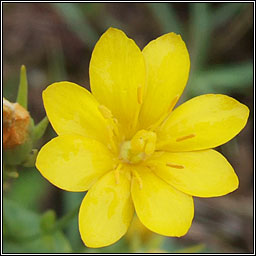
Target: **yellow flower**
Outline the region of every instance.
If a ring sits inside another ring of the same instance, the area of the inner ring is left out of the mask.
[[[152,41],[141,51],[134,42],[118,29],[110,28],[103,34],[93,50],[89,69],[92,94],[82,87],[70,82],[60,82],[50,85],[43,93],[43,100],[47,115],[58,136],[43,146],[37,157],[36,166],[44,177],[57,187],[70,191],[88,191],[81,205],[79,215],[79,228],[82,239],[87,247],[100,247],[110,245],[122,237],[127,231],[135,210],[141,222],[150,230],[166,236],[184,236],[190,227],[194,214],[193,196],[204,197],[215,197],[230,193],[238,187],[238,179],[232,167],[220,153],[211,149],[225,143],[238,134],[247,122],[249,111],[247,107],[230,97],[218,94],[208,94],[193,98],[172,111],[182,93],[188,79],[190,64],[189,55],[185,45],[180,36],[173,33],[166,34]]]

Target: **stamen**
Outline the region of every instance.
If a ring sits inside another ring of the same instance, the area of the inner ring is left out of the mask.
[[[137,100],[139,104],[142,104],[142,86],[139,86],[137,89]]]
[[[156,170],[156,166],[150,165],[145,165],[146,167],[153,171]]]
[[[170,163],[166,163],[166,166],[179,169],[184,169],[184,167],[185,166],[176,164]]]
[[[112,131],[113,129],[113,135],[117,137],[120,135],[119,132],[119,130],[116,123],[114,122],[112,122],[113,127]]]
[[[107,119],[111,119],[113,117],[111,112],[107,107],[103,105],[99,105],[98,108],[101,113],[103,116],[103,117]]]
[[[120,182],[120,177],[119,172],[122,166],[122,163],[121,165],[120,163],[114,171],[116,184],[119,184]]]
[[[176,139],[176,142],[178,142],[188,139],[192,138],[196,136],[195,134],[190,134],[185,136],[184,136]]]
[[[173,99],[169,107],[168,112],[170,113],[173,109],[177,102],[179,98],[179,95],[176,95]]]
[[[139,184],[139,188],[142,189],[143,185],[142,180],[138,173],[136,172],[138,171],[133,171],[135,170],[132,171]]]
[[[117,119],[113,117],[112,112],[104,105],[100,105],[99,104],[98,109],[104,118],[106,119],[109,136],[111,143],[110,147],[116,152],[117,150],[116,140],[117,140],[120,134],[119,135],[118,123]]]
[[[114,140],[114,135],[115,135],[113,127],[111,125],[107,125],[108,137],[109,135],[110,141],[109,139],[110,143],[110,145],[109,143],[110,148],[116,152],[117,152],[117,146]]]

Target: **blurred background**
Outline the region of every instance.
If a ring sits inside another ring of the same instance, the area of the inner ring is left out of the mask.
[[[217,149],[230,161],[240,180],[239,189],[228,195],[218,198],[203,199],[195,197],[195,217],[191,228],[186,236],[179,238],[167,238],[154,234],[142,227],[136,218],[127,235],[114,245],[100,249],[90,249],[85,247],[81,241],[78,230],[77,209],[85,193],[77,193],[65,192],[56,188],[44,179],[35,168],[19,168],[19,178],[11,180],[4,188],[4,196],[7,200],[4,205],[4,252],[20,253],[39,252],[172,252],[195,253],[199,252],[226,253],[253,253],[253,247],[253,133],[253,44],[253,3],[3,3],[3,96],[11,101],[15,101],[18,89],[20,68],[22,64],[26,65],[29,86],[28,109],[35,122],[39,122],[45,115],[41,95],[43,89],[53,82],[66,80],[74,82],[89,89],[89,79],[88,72],[90,57],[95,44],[103,32],[110,26],[120,28],[142,48],[151,40],[161,35],[172,31],[180,34],[187,45],[191,58],[191,69],[189,81],[182,98],[179,103],[198,95],[208,93],[221,93],[231,96],[250,107],[250,116],[246,127],[237,137]],[[41,228],[54,221],[56,215],[57,220],[65,215],[63,230],[38,237],[34,235]],[[45,134],[36,147],[39,148],[56,135],[49,124]]]

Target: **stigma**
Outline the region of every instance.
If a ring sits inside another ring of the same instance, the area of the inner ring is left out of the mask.
[[[123,162],[131,164],[136,164],[144,160],[148,157],[153,154],[155,150],[156,140],[156,135],[154,132],[145,130],[139,130],[130,141],[125,141],[121,144],[119,157]]]

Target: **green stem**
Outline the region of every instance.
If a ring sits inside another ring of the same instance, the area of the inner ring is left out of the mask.
[[[55,224],[53,228],[48,232],[53,232],[57,230],[65,228],[70,221],[77,215],[80,207],[80,203],[79,205],[70,212],[69,212],[58,220]]]

